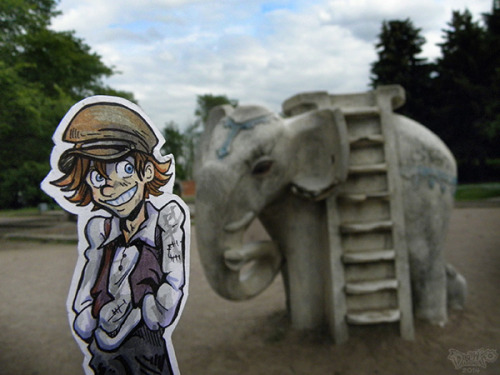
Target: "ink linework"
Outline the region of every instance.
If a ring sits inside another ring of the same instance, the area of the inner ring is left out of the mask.
[[[190,220],[188,210],[180,198],[172,194],[174,175],[173,156],[164,157],[159,153],[164,139],[139,107],[121,98],[95,95],[74,105],[62,120],[53,137],[55,145],[51,157],[52,170],[42,183],[42,188],[66,210],[78,215],[79,255],[68,298],[67,307],[73,334],[85,355],[84,367],[87,374],[179,374],[171,340],[171,334],[181,313],[187,297],[189,262]]]

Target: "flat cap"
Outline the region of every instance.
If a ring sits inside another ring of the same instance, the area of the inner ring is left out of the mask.
[[[158,141],[153,129],[139,113],[123,105],[116,103],[99,102],[83,107],[70,121],[62,137],[63,141],[76,144],[73,148],[66,150],[61,156],[59,163],[59,170],[66,172],[72,168],[74,157],[80,155],[101,160],[112,160],[120,158],[133,150],[151,154]]]

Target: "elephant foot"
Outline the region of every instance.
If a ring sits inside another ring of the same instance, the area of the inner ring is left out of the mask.
[[[422,320],[426,321],[433,325],[438,325],[436,326],[444,327],[448,320],[446,311],[438,311],[435,309],[419,309],[415,311],[415,317]]]
[[[447,287],[447,302],[448,308],[461,310],[464,308],[467,291],[467,283],[465,279],[462,275],[458,273],[454,267],[448,264],[446,265]]]
[[[419,280],[414,279],[412,284],[413,294],[414,314],[416,318],[426,321],[433,325],[444,326],[448,320],[448,316],[447,312],[446,277],[444,266],[440,267],[436,267]]]

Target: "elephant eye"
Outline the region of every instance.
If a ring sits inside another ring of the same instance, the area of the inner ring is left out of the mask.
[[[273,165],[273,161],[266,159],[268,160],[263,160],[259,161],[253,166],[252,171],[252,175],[257,176],[263,176],[269,172]]]

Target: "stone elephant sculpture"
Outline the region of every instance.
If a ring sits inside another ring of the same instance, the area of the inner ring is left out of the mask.
[[[313,329],[328,323],[326,309],[330,297],[329,278],[325,266],[328,262],[329,242],[326,201],[333,196],[349,194],[350,185],[346,182],[350,166],[349,158],[356,158],[351,148],[344,113],[330,104],[328,108],[312,109],[286,119],[260,106],[220,106],[211,111],[203,133],[195,167],[196,193],[196,228],[198,248],[205,274],[211,286],[219,295],[232,300],[246,300],[262,292],[281,270],[287,295],[287,304],[293,326],[300,329]],[[456,166],[454,159],[447,147],[432,133],[421,125],[407,118],[393,113],[391,108],[384,116],[394,124],[394,147],[390,147],[398,164],[397,181],[402,188],[403,216],[409,264],[413,310],[417,316],[442,325],[447,319],[447,304],[462,308],[466,289],[465,279],[443,260],[442,249],[453,201]],[[273,240],[253,243],[243,243],[243,233],[257,217]],[[354,200],[367,198],[362,194],[353,194]],[[373,140],[377,137],[364,136],[360,140]]]

